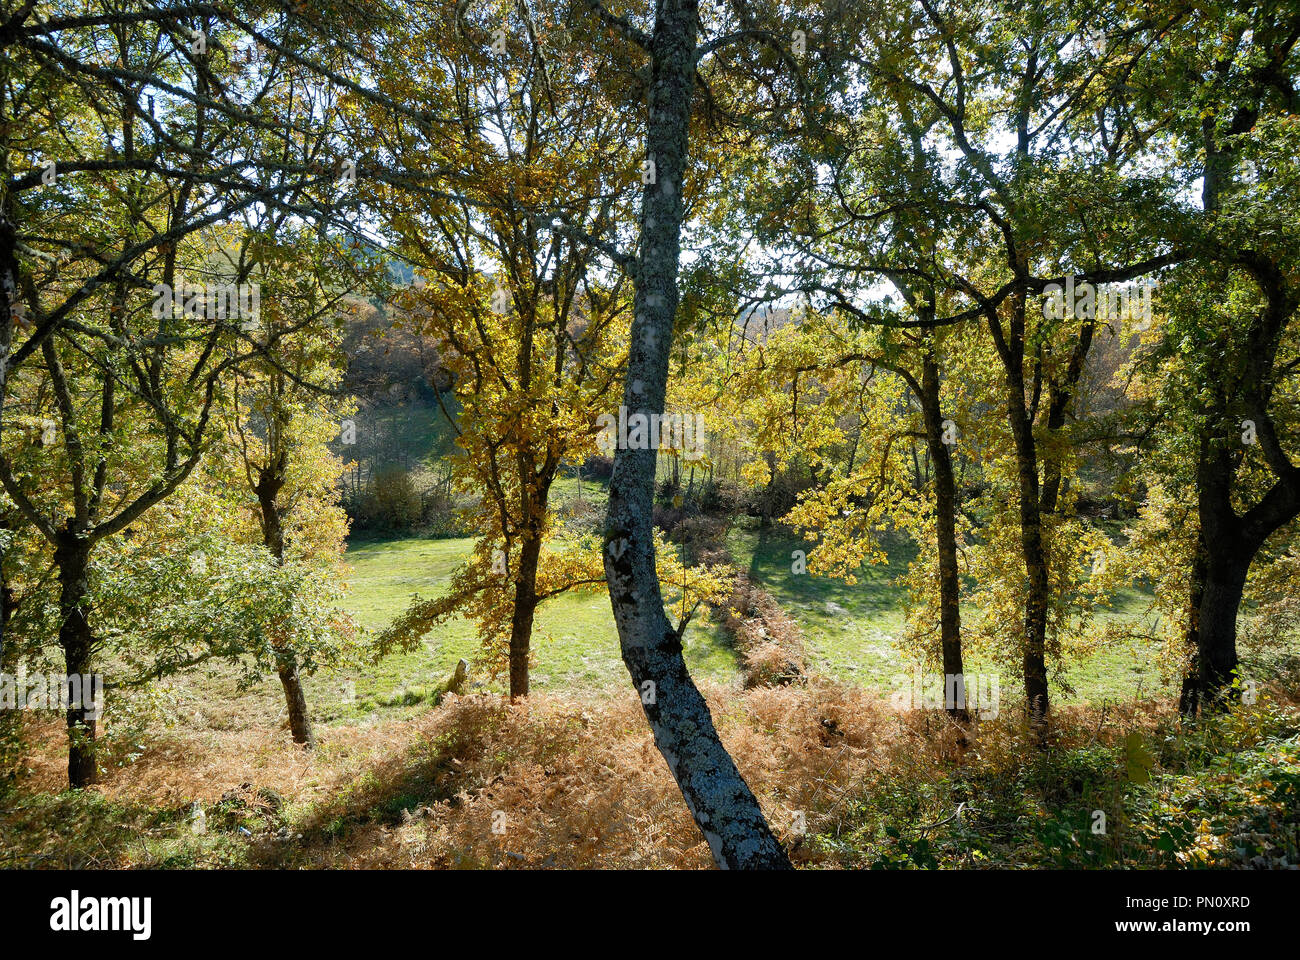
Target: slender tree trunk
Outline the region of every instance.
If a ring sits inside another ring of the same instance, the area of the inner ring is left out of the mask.
[[[950,448],[943,440],[944,433],[937,362],[932,354],[927,354],[923,360],[921,401],[929,454],[934,467],[936,520],[936,542],[939,570],[940,616],[942,658],[945,677],[961,677],[963,690],[965,686],[960,621],[960,582],[958,570],[955,518],[956,508],[955,480]],[[956,703],[948,707],[948,712],[957,719],[966,720],[969,715],[964,703]]]
[[[724,868],[789,868],[788,858],[772,833],[755,798],[719,738],[707,705],[690,677],[683,658],[681,639],[666,617],[656,571],[652,516],[656,450],[617,449],[609,495],[604,560],[615,623],[619,633],[622,655],[659,749],[718,865]],[[656,177],[643,191],[641,242],[635,286],[635,306],[624,398],[629,415],[663,413],[670,346],[679,295],[677,283],[682,215],[682,181],[686,169],[698,23],[697,0],[659,0],[651,44],[648,152],[655,165]]]
[[[540,554],[541,536],[528,536],[521,543],[512,616],[509,650],[510,699],[529,696],[529,668],[530,644],[537,603],[536,581]]]
[[[0,548],[0,673],[7,672],[6,667],[9,661],[7,655],[8,649],[5,643],[5,637],[13,611],[13,592],[4,575],[4,566],[7,552],[5,548]],[[6,522],[0,521],[0,536],[8,536],[15,533]]]
[[[18,302],[18,287],[19,271],[16,255],[16,227],[9,214],[9,197],[0,195],[0,423],[2,423],[4,400],[6,395],[14,321],[11,313]],[[0,550],[0,598],[3,598],[5,615],[0,618],[0,664],[4,663],[5,638],[8,627],[9,593],[4,567],[5,552]]]
[[[60,623],[58,635],[69,677],[75,674],[88,675],[93,673],[93,656],[94,640],[88,618],[89,572],[90,546],[84,538],[70,532],[63,532],[53,554],[60,587]],[[68,778],[71,788],[83,788],[97,782],[96,752],[97,718],[93,704],[85,702],[89,693],[83,689],[83,699],[80,705],[69,704],[66,716],[69,740]]]
[[[1010,417],[1016,449],[1022,555],[1027,579],[1023,626],[1022,663],[1025,693],[1031,724],[1042,739],[1046,734],[1050,703],[1045,659],[1047,614],[1049,598],[1049,584],[1047,555],[1043,537],[1042,518],[1039,501],[1038,465],[1032,424],[1024,410],[1023,387],[1012,385],[1010,399],[1013,404]]]
[[[1190,661],[1183,676],[1179,707],[1181,714],[1186,717],[1195,717],[1199,708],[1200,673],[1199,660],[1199,627],[1200,607],[1203,602],[1208,552],[1202,536],[1198,534],[1197,548],[1193,558],[1189,578],[1189,592],[1185,633],[1185,648],[1190,654]]]
[[[20,714],[15,710],[0,710],[0,790],[8,778],[14,775],[18,752],[10,753],[10,749],[20,747]],[[0,548],[0,673],[12,674],[11,665],[14,655],[13,643],[6,645],[4,639],[14,608],[13,591],[3,577],[3,567],[6,552]],[[0,522],[0,532],[7,533],[11,530],[6,519]]]
[[[1046,666],[1046,630],[1050,583],[1042,523],[1043,510],[1040,501],[1039,462],[1034,433],[1034,410],[1027,404],[1024,371],[1025,343],[1025,301],[1023,295],[1013,304],[1008,328],[1005,332],[995,310],[987,313],[988,326],[1004,368],[1008,420],[1016,455],[1021,550],[1026,579],[1021,647],[1023,680],[1030,723],[1040,745],[1046,745],[1050,707]]]
[[[290,653],[277,658],[277,670],[285,696],[291,733],[295,742],[310,747],[315,745],[305,698],[298,672],[296,658]]]
[[[310,748],[315,745],[307,706],[294,651],[277,645],[275,651],[277,672],[284,692],[291,734],[296,743]],[[284,464],[277,460],[267,469],[261,472],[255,492],[258,497],[265,543],[278,565],[283,562],[285,545],[282,520],[277,498],[284,482]]]
[[[1047,743],[1050,704],[1046,658],[1046,634],[1050,600],[1049,551],[1043,519],[1057,514],[1062,481],[1060,458],[1050,453],[1042,459],[1043,479],[1039,480],[1040,457],[1033,432],[1042,380],[1035,379],[1033,403],[1027,403],[1024,370],[1026,301],[1022,294],[1013,305],[1009,337],[1005,336],[995,314],[989,315],[989,324],[1005,368],[1009,423],[1016,451],[1022,555],[1027,579],[1022,648],[1022,667],[1030,721],[1041,746]],[[1064,426],[1075,388],[1081,379],[1097,323],[1094,318],[1082,325],[1064,373],[1057,379],[1048,378],[1045,385],[1048,402],[1045,426],[1049,436],[1056,436]]]
[[[765,460],[769,473],[769,478],[761,501],[760,520],[760,527],[765,528],[770,526],[772,516],[776,510],[775,499],[775,494],[777,478],[776,461],[775,452],[767,451],[765,455]]]

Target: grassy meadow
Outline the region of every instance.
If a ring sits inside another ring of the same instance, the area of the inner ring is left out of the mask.
[[[738,566],[763,585],[803,629],[812,671],[889,696],[897,689],[897,676],[912,669],[909,658],[896,642],[904,630],[904,589],[895,583],[915,554],[909,544],[893,544],[888,563],[862,566],[853,585],[838,579],[791,573],[791,551],[809,546],[780,527],[734,529],[727,543]],[[533,686],[538,690],[586,695],[627,684],[607,595],[603,588],[559,595],[540,609],[535,630]],[[437,598],[473,544],[470,539],[401,539],[352,543],[346,557],[352,569],[346,608],[364,628],[381,631],[416,598]],[[354,679],[356,705],[339,713],[346,717],[384,706],[401,706],[410,689],[424,689],[446,678],[461,657],[472,661],[480,648],[471,623],[458,619],[427,634],[420,651],[392,656]],[[1171,681],[1160,674],[1159,661],[1142,641],[1127,640],[1110,644],[1072,666],[1064,677],[1072,689],[1069,693],[1058,682],[1053,692],[1066,703],[1092,703],[1168,693]],[[695,677],[722,684],[740,684],[740,669],[733,649],[715,622],[696,622],[688,628],[685,639],[687,661]],[[1137,590],[1123,592],[1098,619],[1141,624],[1149,598]],[[487,689],[501,691],[501,685],[480,674],[473,679]],[[974,657],[968,668],[996,670]],[[963,615],[972,619],[978,612],[967,609]],[[1015,695],[1014,684],[1002,693]]]

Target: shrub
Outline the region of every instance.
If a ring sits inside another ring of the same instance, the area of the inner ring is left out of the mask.
[[[740,498],[740,509],[749,516],[759,517],[768,520],[783,516],[796,506],[801,493],[813,486],[813,480],[807,471],[792,467],[778,473],[771,483],[747,490]]]
[[[700,509],[707,514],[731,516],[737,512],[741,498],[740,488],[734,482],[711,479],[704,482],[698,494]]]
[[[613,467],[613,459],[607,456],[595,455],[587,458],[582,467],[581,474],[584,480],[608,480],[612,477]]]
[[[420,532],[425,536],[436,538],[444,538],[458,536],[463,533],[461,524],[457,517],[454,499],[437,487],[424,492],[421,497],[421,510],[419,522]]]
[[[435,537],[455,536],[459,531],[454,500],[438,486],[420,491],[412,473],[399,467],[389,467],[378,472],[359,496],[345,501],[344,506],[352,521],[354,530],[391,534],[407,534],[418,533]]]

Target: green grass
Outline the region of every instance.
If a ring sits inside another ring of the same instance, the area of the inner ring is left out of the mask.
[[[770,591],[803,629],[813,669],[839,679],[891,693],[911,666],[896,642],[904,628],[905,591],[894,582],[915,556],[914,548],[903,540],[890,544],[888,563],[863,566],[853,586],[836,579],[791,573],[791,551],[809,546],[778,528],[735,528],[728,543],[735,560]],[[602,590],[561,595],[538,611],[532,684],[539,690],[592,691],[627,683],[606,593]],[[346,557],[353,567],[349,610],[366,628],[381,630],[406,608],[416,594],[427,599],[439,595],[473,543],[468,539],[434,540],[411,539],[353,544]],[[416,653],[392,656],[355,681],[357,705],[343,714],[400,701],[405,692],[432,690],[449,674],[460,657],[472,660],[480,648],[471,623],[457,619],[431,632]],[[1170,692],[1160,678],[1156,653],[1143,643],[1126,641],[1109,647],[1070,667],[1066,677],[1076,692],[1069,697],[1057,686],[1058,702],[1094,702]],[[687,633],[687,659],[694,674],[718,681],[737,682],[737,658],[717,627],[695,625]],[[1122,592],[1101,620],[1134,621],[1141,616],[1148,598],[1137,590]],[[583,482],[584,498],[601,505],[606,497],[601,485]],[[576,496],[576,481],[565,478],[558,493],[566,503]],[[1007,678],[1002,687],[1015,691],[1015,681]],[[968,670],[990,669],[972,661]]]
[[[607,481],[597,481],[587,478],[580,482],[576,476],[562,476],[557,478],[552,487],[549,502],[552,509],[561,510],[570,506],[579,500],[593,507],[603,516],[608,500]]]
[[[412,402],[376,406],[366,414],[361,414],[357,447],[350,451],[353,456],[375,456],[380,463],[389,462],[393,455],[417,463],[432,463],[441,458],[457,452],[454,430],[436,401],[417,400]],[[454,395],[449,393],[443,397],[453,418],[459,414],[459,405]],[[367,435],[363,426],[368,426],[377,438],[387,438],[387,443],[378,442],[373,450],[366,445]],[[369,417],[372,423],[367,423],[364,417]]]
[[[916,554],[914,547],[902,541],[889,550],[889,563],[862,566],[854,586],[834,578],[792,573],[793,550],[810,551],[810,545],[778,528],[734,529],[728,537],[728,547],[737,564],[762,584],[801,627],[809,647],[810,667],[842,680],[891,691],[895,675],[905,669],[894,639],[903,629],[906,591],[892,583]]]
[[[602,589],[563,594],[548,601],[538,610],[533,641],[535,659],[530,684],[540,690],[590,691],[629,683],[619,652],[619,645],[606,592]],[[473,545],[470,539],[425,540],[409,539],[351,545],[346,556],[353,569],[348,609],[364,627],[380,631],[407,608],[414,597],[433,598],[445,592],[452,574]],[[430,688],[450,674],[459,658],[473,659],[480,649],[473,623],[458,618],[429,632],[420,650],[387,658],[354,683],[358,708],[364,711],[364,701],[378,702],[413,686]],[[687,661],[694,675],[731,683],[739,676],[735,655],[714,629],[691,627],[685,637]],[[471,679],[484,680],[484,674],[471,672]]]
[[[751,529],[737,528],[731,532],[728,545],[735,560],[764,585],[803,629],[813,666],[830,676],[893,693],[899,674],[911,669],[907,658],[896,643],[905,628],[906,591],[895,582],[916,556],[915,547],[905,539],[886,540],[888,562],[862,565],[854,585],[838,579],[791,572],[793,550],[810,551],[811,545],[777,527]],[[1158,651],[1152,645],[1137,641],[1118,642],[1069,667],[1064,677],[1075,692],[1069,696],[1059,683],[1053,686],[1058,703],[1097,702],[1107,698],[1129,700],[1140,690],[1144,696],[1169,692],[1169,683],[1160,677]],[[1098,615],[1099,622],[1137,623],[1142,617],[1151,597],[1140,590],[1126,589],[1112,599],[1112,607]],[[969,672],[997,669],[969,656],[965,665]],[[979,612],[963,604],[963,619],[973,623]]]

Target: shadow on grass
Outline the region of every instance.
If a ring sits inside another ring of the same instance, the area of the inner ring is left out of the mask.
[[[460,795],[478,790],[494,778],[482,775],[485,760],[489,769],[496,767],[486,755],[488,739],[482,726],[468,728],[454,724],[435,737],[423,732],[398,756],[373,764],[349,779],[338,792],[309,808],[294,824],[295,842],[261,844],[250,850],[249,866],[279,868],[305,865],[326,856],[364,828],[396,826],[422,808],[445,802],[458,807]],[[504,722],[504,711],[487,714],[497,722]]]
[[[56,794],[29,792],[17,788],[0,797],[0,869],[119,869],[143,866],[162,868],[180,868],[217,865],[223,858],[198,848],[183,849],[167,841],[185,829],[187,808],[159,809],[142,803],[115,801],[94,790],[69,790]]]

